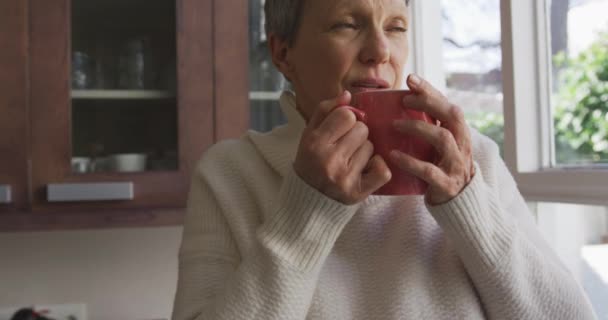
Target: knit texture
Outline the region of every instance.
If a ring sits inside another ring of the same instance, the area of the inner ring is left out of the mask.
[[[179,258],[179,278],[173,316],[175,320],[196,319],[518,319],[596,319],[581,288],[540,236],[526,205],[492,141],[471,129],[477,174],[459,196],[444,204],[432,207],[426,205],[422,196],[371,196],[358,205],[348,206],[327,197],[305,183],[291,168],[305,123],[297,112],[293,95],[284,93],[280,103],[290,123],[265,134],[250,132],[241,139],[219,143],[207,151],[198,165],[192,183]]]

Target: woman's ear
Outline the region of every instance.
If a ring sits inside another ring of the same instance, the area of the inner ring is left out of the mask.
[[[287,80],[291,82],[293,71],[293,66],[290,60],[289,54],[290,47],[287,41],[281,39],[274,34],[268,34],[268,43],[273,63],[277,68],[284,76]]]

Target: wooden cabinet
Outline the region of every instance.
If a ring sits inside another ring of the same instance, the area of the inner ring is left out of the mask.
[[[28,146],[26,141],[28,136],[27,81],[27,21],[27,1],[0,1],[0,8],[0,212],[14,212],[27,210],[28,206]]]
[[[245,0],[167,0],[164,7],[142,0],[55,0],[5,0],[0,3],[0,108],[0,186],[11,186],[12,204],[0,204],[0,231],[23,230],[169,225],[181,223],[194,165],[206,148],[219,140],[240,136],[249,126],[248,79],[247,10]],[[153,64],[143,57],[150,52],[133,52],[136,42],[145,37],[152,42],[161,39],[166,42],[152,44],[150,51],[156,48]],[[136,68],[149,71],[148,64],[154,67],[154,81],[139,85],[132,80]],[[118,163],[132,154],[144,155],[148,162],[140,167]],[[93,55],[97,61],[80,74],[74,73]],[[80,80],[95,77],[95,84]],[[103,56],[109,72],[101,68]],[[151,159],[158,155],[153,168]]]

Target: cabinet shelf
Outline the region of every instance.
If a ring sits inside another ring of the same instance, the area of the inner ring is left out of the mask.
[[[73,99],[166,99],[175,97],[175,93],[169,91],[155,90],[73,90],[71,95]]]

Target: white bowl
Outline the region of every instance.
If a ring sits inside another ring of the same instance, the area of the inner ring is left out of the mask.
[[[126,172],[138,172],[145,171],[146,167],[146,162],[147,154],[116,154],[109,157],[109,165],[111,171]]]

